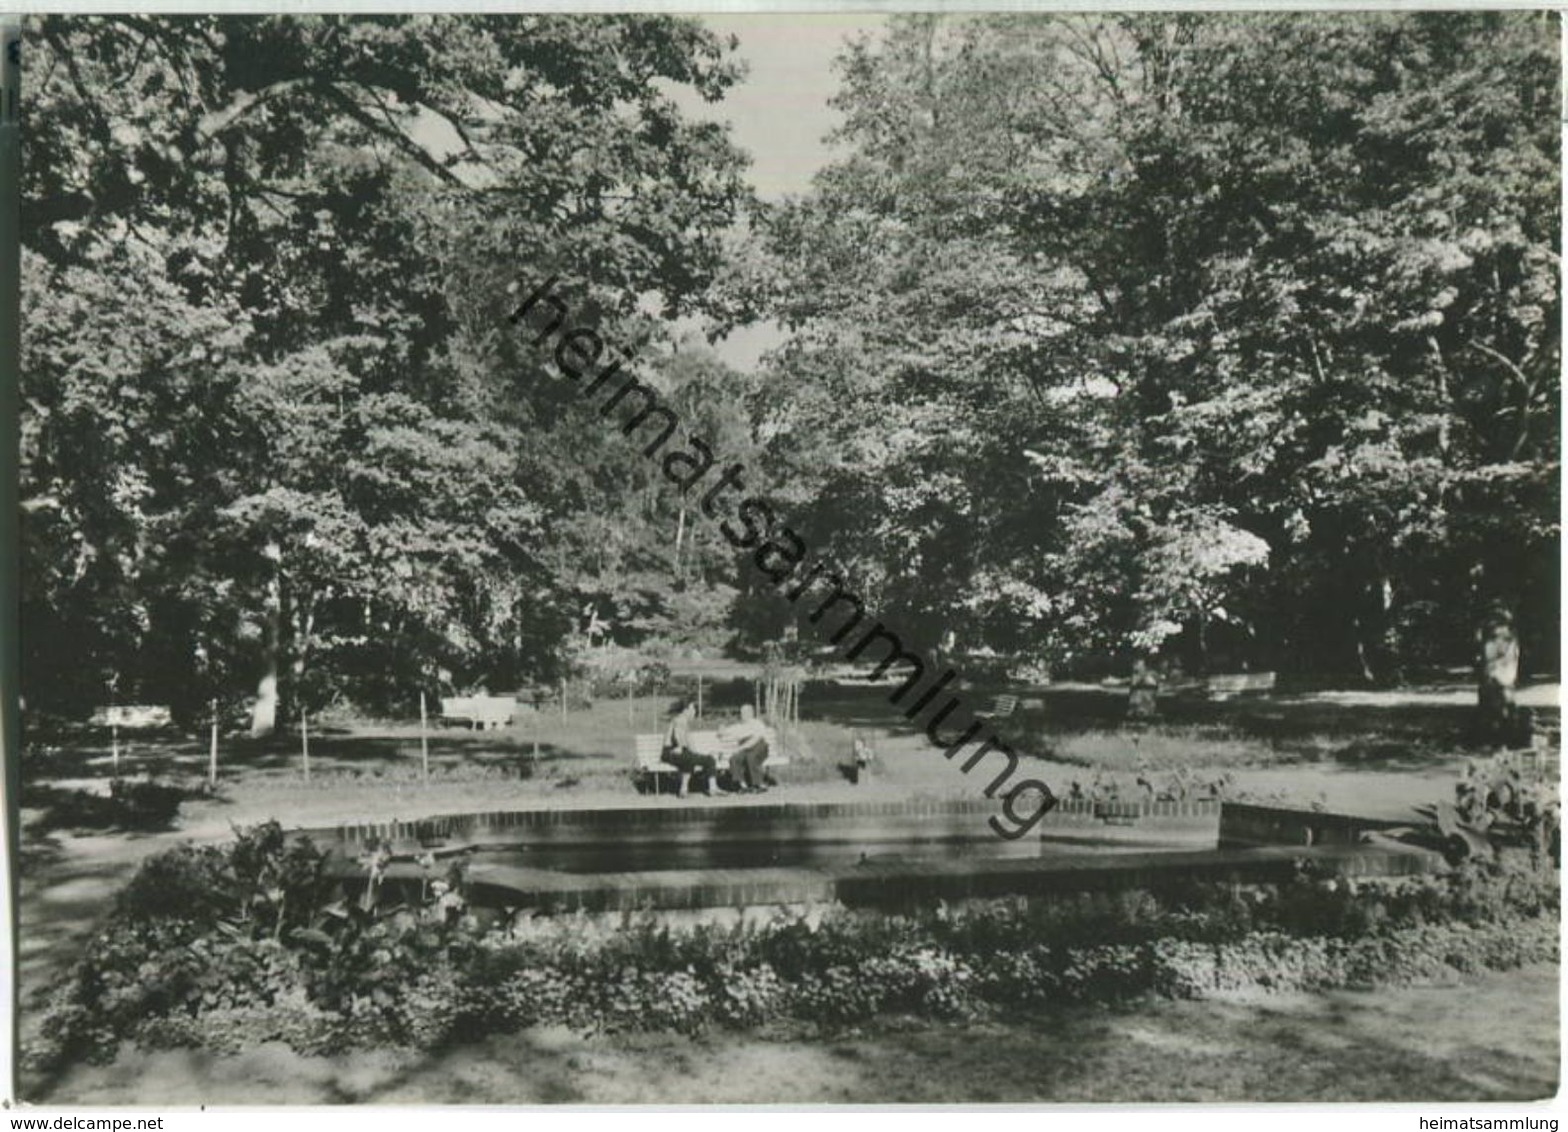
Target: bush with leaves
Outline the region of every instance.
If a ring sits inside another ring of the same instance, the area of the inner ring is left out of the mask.
[[[108,795],[85,789],[68,789],[31,782],[24,784],[22,798],[23,807],[42,811],[28,824],[29,833],[42,834],[58,829],[92,830],[159,831],[171,828],[183,801],[194,798],[212,797],[212,790],[204,780],[175,781],[116,778],[110,781]]]
[[[1140,996],[1199,997],[1244,989],[1305,990],[1429,980],[1553,959],[1557,951],[1557,872],[1524,852],[1420,878],[1344,879],[1303,870],[1288,883],[1245,886],[1192,884],[1173,890],[942,904],[898,914],[838,909],[816,917],[782,914],[768,922],[675,929],[652,913],[620,918],[568,916],[483,928],[464,912],[462,872],[423,857],[428,879],[399,904],[383,882],[391,856],[375,846],[361,858],[365,879],[349,897],[325,869],[326,856],[307,841],[290,841],[274,823],[244,831],[227,847],[183,847],[149,859],[124,891],[72,975],[53,995],[42,1038],[25,1052],[28,1068],[41,1073],[75,1061],[109,1059],[122,1041],[231,1050],[252,1042],[279,1040],[307,1053],[366,1046],[435,1047],[546,1023],[597,1031],[662,1030],[691,1033],[711,1026],[750,1027],[782,1019],[833,1029],[895,1013],[943,1020],[1041,1009],[1061,1003],[1126,1001]]]

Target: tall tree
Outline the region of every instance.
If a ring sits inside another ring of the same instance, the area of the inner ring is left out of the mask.
[[[36,643],[93,641],[96,667],[137,672],[144,690],[185,688],[198,648],[262,679],[257,731],[294,704],[399,669],[406,684],[378,690],[393,698],[442,665],[462,680],[505,680],[552,663],[573,592],[556,567],[553,520],[607,496],[581,497],[573,437],[554,431],[548,452],[534,429],[554,423],[549,398],[525,397],[545,367],[500,334],[518,272],[570,276],[583,319],[635,349],[657,342],[663,329],[651,312],[698,308],[743,189],[741,157],[720,127],[683,118],[670,86],[716,100],[739,75],[726,46],[693,21],[664,17],[110,17],[37,20],[24,174],[29,427],[27,637]],[[91,405],[104,396],[128,423],[90,441],[95,460],[77,459]],[[64,658],[37,657],[29,690],[42,703]]]
[[[812,393],[787,409],[783,459],[804,442],[837,500],[810,510],[827,528],[858,532],[843,551],[918,616],[1002,643],[1023,636],[1042,654],[1089,648],[1190,650],[1199,662],[1217,636],[1235,643],[1258,634],[1295,663],[1393,675],[1413,636],[1439,641],[1450,664],[1467,650],[1464,608],[1500,587],[1533,603],[1539,624],[1556,625],[1555,586],[1543,585],[1556,544],[1557,184],[1555,16],[1370,14],[907,17],[846,54],[839,102],[851,155],[768,221],[775,311],[797,331],[774,365]]]

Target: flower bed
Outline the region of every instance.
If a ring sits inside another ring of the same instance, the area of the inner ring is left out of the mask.
[[[377,879],[387,856],[373,852],[364,859],[370,882],[362,899],[347,903],[324,874],[322,855],[307,843],[288,844],[274,824],[247,832],[227,848],[185,848],[151,859],[127,888],[82,962],[54,994],[42,1037],[25,1052],[29,1070],[43,1074],[75,1061],[111,1059],[122,1040],[149,1047],[196,1046],[224,1052],[278,1040],[308,1054],[379,1045],[431,1047],[545,1023],[608,1031],[751,1027],[779,1018],[838,1028],[888,1013],[956,1019],[1046,1008],[1061,1002],[1124,1001],[1148,995],[1196,997],[1245,989],[1306,990],[1430,980],[1557,957],[1557,872],[1524,854],[1431,877],[1351,882],[1303,873],[1290,884],[1194,887],[1181,894],[1120,893],[1043,901],[1013,900],[935,907],[909,916],[832,910],[817,921],[787,914],[760,925],[674,929],[651,916],[629,917],[616,926],[578,917],[531,921],[522,930],[477,924],[461,903],[462,877],[430,863],[426,901],[391,909],[379,904]]]

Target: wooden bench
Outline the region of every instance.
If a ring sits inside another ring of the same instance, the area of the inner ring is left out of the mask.
[[[642,733],[634,736],[634,772],[645,778],[651,778],[655,787],[655,793],[659,793],[662,776],[679,774],[676,768],[662,761],[664,733]],[[692,731],[689,736],[692,750],[698,753],[711,755],[718,759],[720,770],[724,768],[734,747],[720,740],[716,731]],[[790,760],[780,747],[775,733],[770,728],[768,734],[769,754],[763,769],[770,772],[776,768],[789,765]]]
[[[472,697],[444,697],[441,702],[441,717],[443,721],[462,722],[480,730],[498,729],[510,723],[517,713],[518,705],[515,697],[472,696]]]
[[[982,718],[991,719],[1007,719],[1013,715],[1019,705],[1019,698],[1014,695],[1000,695],[993,699],[988,709],[977,714]]]
[[[92,725],[128,730],[161,728],[171,726],[171,713],[169,707],[152,705],[116,705],[97,708],[91,718]]]
[[[1243,694],[1264,694],[1274,691],[1278,674],[1271,672],[1228,674],[1209,676],[1204,684],[1209,700],[1224,701]]]

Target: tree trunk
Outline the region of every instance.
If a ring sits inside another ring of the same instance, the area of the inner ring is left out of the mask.
[[[1355,611],[1351,618],[1356,659],[1363,679],[1369,684],[1381,686],[1399,683],[1402,678],[1399,643],[1393,616],[1395,594],[1393,578],[1380,570],[1358,588],[1352,598]]]
[[[1377,677],[1371,665],[1363,627],[1363,619],[1358,616],[1353,619],[1355,634],[1355,642],[1356,658],[1363,679],[1368,685],[1377,683]]]
[[[276,542],[268,542],[263,554],[272,564],[272,571],[268,580],[265,599],[265,651],[264,672],[258,686],[257,699],[252,711],[250,734],[253,739],[267,738],[275,732],[278,712],[279,655],[282,647],[282,610],[280,569],[281,549]]]

